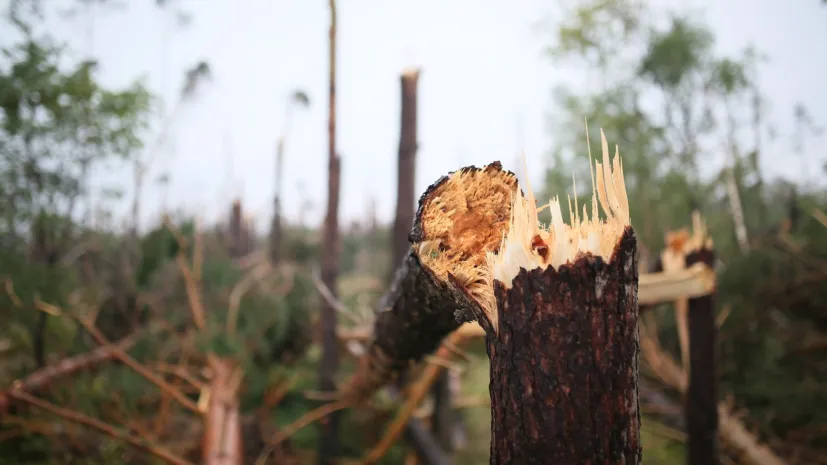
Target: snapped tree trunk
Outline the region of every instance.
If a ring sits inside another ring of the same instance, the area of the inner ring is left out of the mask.
[[[237,395],[239,379],[236,371],[235,364],[228,360],[212,356],[209,357],[213,378],[210,384],[208,409],[205,415],[205,427],[202,447],[203,465],[243,465],[243,443],[241,431],[241,420]]]
[[[328,185],[327,208],[324,226],[322,250],[321,277],[323,282],[335,297],[337,290],[336,282],[339,269],[339,250],[340,240],[338,226],[338,217],[341,167],[341,160],[336,151],[336,44],[337,14],[335,0],[329,0],[330,19],[329,36],[329,94],[328,137]],[[337,322],[336,310],[324,299],[321,310],[322,356],[319,368],[319,389],[323,392],[336,390],[335,377],[339,364],[339,350],[336,332]],[[319,465],[329,465],[339,453],[338,425],[339,413],[335,412],[320,421],[318,460]]]
[[[517,189],[516,180],[496,163],[482,169],[466,169],[434,184],[422,197],[410,239],[415,245],[398,272],[376,320],[372,345],[343,394],[358,397],[387,380],[404,365],[434,350],[442,338],[462,322],[476,319],[485,330],[491,366],[490,392],[492,404],[491,463],[512,465],[578,463],[639,465],[641,459],[640,422],[638,399],[638,274],[635,236],[630,224],[629,208],[619,156],[610,162],[607,141],[602,137],[603,163],[595,163],[591,216],[584,205],[582,219],[575,199],[571,226],[563,223],[560,202],[552,199],[550,230],[540,226],[536,201],[527,183],[527,197]],[[598,199],[607,220],[598,218]]]
[[[720,463],[717,444],[719,417],[718,413],[716,352],[717,328],[714,310],[714,293],[706,296],[689,299],[688,307],[689,345],[689,371],[685,410],[688,438],[687,449],[688,465],[716,465]],[[690,252],[686,257],[686,266],[701,262],[712,268],[714,263],[714,252],[703,243],[699,248]]]
[[[629,208],[618,156],[610,164],[607,143],[603,137],[603,162],[595,165],[591,220],[584,205],[582,219],[575,201],[571,226],[563,223],[560,204],[555,198],[550,203],[551,218],[550,231],[539,225],[533,194],[515,199],[512,223],[499,254],[488,259],[493,279],[494,305],[480,305],[478,319],[486,332],[486,345],[490,360],[490,386],[492,426],[490,463],[499,465],[606,464],[640,464],[641,456],[638,380],[639,341],[638,336],[638,280],[637,241],[630,225]],[[598,200],[608,219],[598,220]]]
[[[508,288],[498,280],[495,285],[499,323],[497,332],[489,331],[487,347],[490,358],[492,417],[491,464],[639,463],[641,454],[639,434],[638,387],[637,283],[636,240],[630,228],[624,235],[608,263],[598,257],[586,256],[558,268],[521,270]]]
[[[465,289],[472,295],[487,287],[485,272],[486,252],[496,251],[507,228],[511,210],[511,199],[518,188],[516,177],[496,162],[483,168],[466,167],[441,178],[427,189],[421,197],[409,240],[413,243],[395,274],[390,289],[380,302],[371,341],[355,373],[342,388],[342,396],[358,403],[366,399],[385,384],[396,379],[408,366],[435,350],[445,336],[459,327],[460,322],[469,318],[470,307],[475,304],[466,295]]]

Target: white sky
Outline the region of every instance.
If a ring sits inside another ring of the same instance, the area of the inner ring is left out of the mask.
[[[560,15],[547,0],[422,0],[414,2],[339,0],[338,123],[337,145],[343,160],[341,224],[364,215],[369,197],[376,196],[380,221],[392,218],[395,201],[396,159],[399,129],[399,72],[408,65],[422,66],[419,88],[419,141],[416,182],[419,193],[442,174],[467,164],[483,164],[498,159],[512,169],[519,150],[525,149],[533,183],[541,182],[551,138],[545,120],[552,110],[551,91],[554,84],[583,78],[576,70],[554,67],[542,51]],[[144,75],[150,88],[172,103],[176,98],[184,70],[201,58],[209,61],[215,78],[175,126],[175,141],[152,168],[153,178],[162,171],[170,173],[169,204],[199,212],[212,221],[227,210],[231,193],[241,196],[263,230],[271,215],[274,143],[283,122],[286,97],[297,87],[306,90],[311,99],[311,109],[297,112],[287,149],[285,214],[295,219],[300,207],[299,182],[315,206],[306,219],[320,222],[326,193],[327,135],[327,2],[323,0],[190,0],[182,3],[194,19],[187,29],[174,30],[172,15],[155,9],[153,1],[131,1],[126,11],[56,22],[53,32],[84,54],[92,50],[101,62],[103,83],[120,87]],[[779,1],[775,0],[669,1],[656,3],[661,7],[676,5],[703,10],[717,36],[719,51],[735,54],[751,42],[772,57],[763,74],[764,89],[772,100],[771,115],[787,133],[794,102],[805,101],[818,123],[827,124],[827,8],[818,0]],[[801,164],[789,151],[779,150],[764,157],[764,166],[773,174],[792,176],[801,174]],[[144,222],[156,218],[163,198],[161,189],[148,184],[143,203]],[[130,199],[131,170],[118,168],[101,177],[100,184],[125,188]],[[811,172],[816,173],[825,153],[810,141]],[[546,18],[550,26],[544,32],[532,26]]]

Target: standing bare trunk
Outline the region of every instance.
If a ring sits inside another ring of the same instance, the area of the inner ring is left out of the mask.
[[[417,87],[420,71],[416,69],[404,71],[401,76],[401,117],[400,136],[398,156],[398,182],[396,214],[392,234],[392,257],[391,280],[393,276],[393,271],[403,260],[410,249],[408,234],[413,224],[415,209],[415,182],[417,139]]]
[[[329,108],[328,131],[328,184],[327,211],[324,225],[321,272],[323,284],[336,296],[336,283],[339,265],[339,248],[338,213],[341,166],[341,160],[336,151],[336,37],[337,17],[335,0],[329,0],[330,17],[329,40]],[[336,332],[337,316],[334,308],[326,300],[322,302],[321,315],[322,343],[322,357],[319,368],[319,390],[323,391],[336,391],[335,376],[339,365],[338,342]],[[339,452],[338,425],[339,416],[337,411],[324,419],[320,423],[318,463],[322,465],[331,464]]]
[[[274,200],[274,210],[270,236],[270,260],[273,265],[278,264],[281,258],[282,230],[281,208],[282,196],[282,180],[284,151],[285,139],[286,135],[282,134],[278,140],[276,150],[276,163],[275,180],[276,184]]]
[[[229,226],[230,256],[234,258],[240,258],[244,253],[244,243],[243,236],[244,230],[242,205],[240,200],[235,200],[232,204],[229,221]]]
[[[720,463],[717,443],[719,418],[718,414],[716,352],[717,330],[714,311],[714,293],[710,295],[689,299],[689,372],[685,411],[688,436],[688,465],[716,465]],[[700,262],[712,267],[714,263],[714,253],[706,244],[702,244],[699,248],[690,252],[685,259],[687,267]]]

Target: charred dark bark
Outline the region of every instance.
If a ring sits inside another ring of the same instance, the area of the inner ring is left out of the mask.
[[[419,70],[403,73],[400,79],[401,85],[401,118],[400,137],[398,155],[398,182],[396,214],[392,234],[392,271],[400,264],[411,247],[407,236],[413,224],[415,212],[415,181],[417,138],[417,89]],[[394,277],[391,273],[389,281]]]
[[[321,276],[323,282],[335,297],[337,288],[336,283],[339,270],[339,256],[340,242],[338,218],[340,187],[341,160],[336,150],[336,50],[337,13],[335,0],[329,0],[330,21],[329,32],[329,94],[328,129],[328,185],[327,208],[323,234]],[[319,368],[319,388],[323,393],[336,391],[335,376],[339,366],[339,348],[336,330],[337,324],[337,315],[335,309],[324,299],[321,310],[322,356]],[[319,465],[330,465],[339,454],[340,445],[338,434],[339,412],[335,412],[320,421],[318,460]]]
[[[628,227],[609,262],[589,255],[555,269],[521,270],[507,289],[503,283],[494,281],[499,319],[497,332],[485,321],[487,347],[490,359],[490,389],[492,408],[491,464],[527,465],[588,464],[640,464],[641,458],[638,371],[639,344],[637,328],[638,314],[637,292],[638,274],[635,235]]]
[[[718,415],[716,350],[717,332],[714,310],[714,297],[711,295],[690,299],[688,315],[690,364],[685,409],[688,438],[687,450],[688,456],[688,465],[715,465],[720,463],[717,441],[719,420]],[[703,248],[687,254],[686,261],[687,267],[700,262],[712,267],[715,259],[713,251]]]

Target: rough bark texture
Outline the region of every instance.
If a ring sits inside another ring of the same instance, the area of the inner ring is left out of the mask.
[[[410,248],[407,236],[412,226],[415,212],[415,181],[417,138],[417,88],[419,71],[403,73],[400,79],[401,85],[401,122],[398,158],[398,182],[396,214],[392,234],[392,269],[396,268],[402,261]]]
[[[636,465],[641,462],[640,423],[638,392],[638,322],[636,240],[632,228],[627,228],[609,263],[589,255],[558,269],[521,271],[508,291],[502,283],[494,281],[499,317],[499,328],[497,333],[487,324],[487,347],[490,359],[490,387],[492,415],[491,464],[505,465],[614,464]]]
[[[440,280],[427,268],[423,265],[414,251],[410,251],[396,273],[389,292],[383,297],[374,327],[373,339],[370,344],[366,355],[361,358],[357,371],[343,390],[343,395],[357,402],[365,400],[383,385],[392,380],[412,364],[436,350],[443,338],[460,326],[455,316],[455,310],[471,306],[471,301],[447,283]]]
[[[715,465],[720,463],[717,443],[719,416],[718,416],[716,351],[717,331],[714,310],[714,298],[712,294],[704,297],[689,299],[689,373],[685,409],[688,438],[687,451],[688,465]],[[714,263],[714,253],[706,248],[689,253],[686,258],[687,267],[701,261],[711,267]]]
[[[323,251],[321,269],[321,277],[324,284],[336,296],[336,282],[339,269],[339,251],[340,241],[338,223],[338,217],[340,186],[341,160],[336,151],[336,42],[337,16],[335,0],[329,0],[330,19],[329,36],[329,104],[328,127],[328,186],[327,207],[323,237]],[[321,310],[322,356],[319,368],[319,390],[331,392],[336,390],[335,377],[339,364],[338,342],[336,333],[337,319],[336,311],[327,301],[323,301]],[[323,465],[330,464],[339,453],[338,424],[340,415],[336,412],[321,420],[320,425],[318,464]]]

